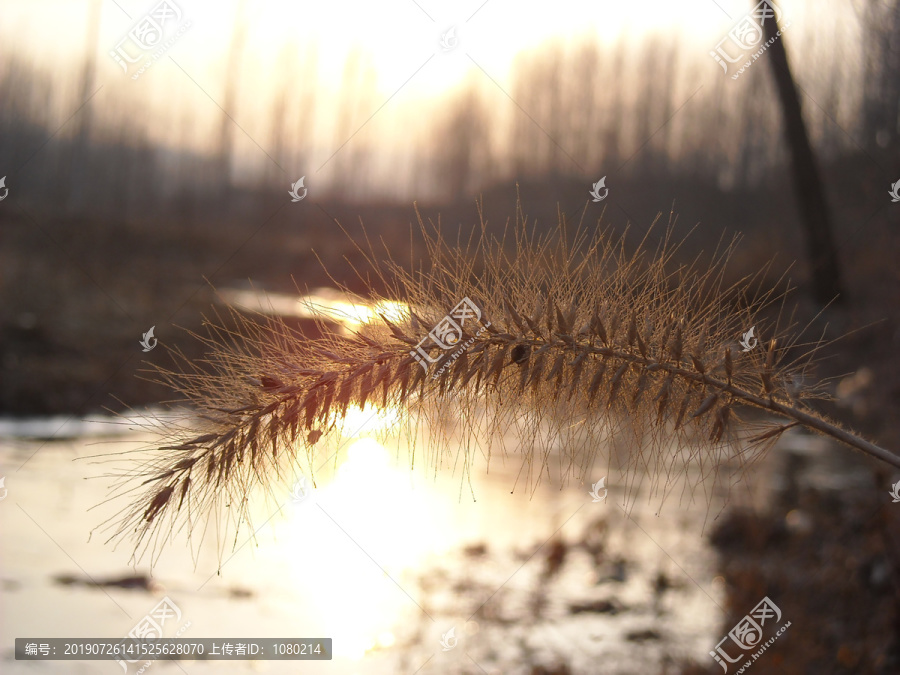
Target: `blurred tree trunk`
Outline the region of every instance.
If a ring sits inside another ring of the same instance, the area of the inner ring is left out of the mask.
[[[785,134],[791,154],[794,185],[805,231],[807,249],[813,284],[814,297],[818,303],[824,304],[836,299],[841,303],[842,287],[840,269],[834,239],[829,211],[825,201],[823,185],[803,119],[800,101],[788,60],[784,44],[784,36],[775,35],[779,29],[776,19],[764,21],[765,41],[774,40],[768,49],[768,59],[776,86],[783,114]]]
[[[68,171],[67,180],[65,184],[65,202],[69,211],[79,213],[84,210],[88,202],[87,195],[92,169],[91,139],[93,102],[89,102],[96,79],[96,56],[102,3],[98,0],[92,0],[87,21],[87,33],[85,43],[85,56],[81,75],[79,101],[81,106],[76,115],[76,122],[74,134],[66,163]]]
[[[434,139],[436,160],[434,177],[435,183],[446,197],[457,202],[464,200],[472,189],[484,183],[484,168],[490,164],[489,151],[490,143],[488,123],[489,114],[476,87],[470,82],[437,130]]]
[[[862,107],[863,127],[866,132],[865,140],[869,151],[891,153],[896,156],[896,149],[900,148],[900,0],[891,2],[870,0],[863,13],[863,32],[861,38],[864,52],[863,99]]]
[[[234,150],[234,132],[237,102],[240,88],[240,67],[243,59],[247,30],[246,0],[240,0],[236,9],[232,35],[225,68],[225,88],[222,108],[224,112],[219,126],[217,154],[217,178],[215,182],[222,189],[231,184],[231,166]]]

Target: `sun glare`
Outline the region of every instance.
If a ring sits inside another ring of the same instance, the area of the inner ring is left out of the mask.
[[[342,434],[359,436],[374,432],[381,431],[394,427],[401,419],[401,410],[396,406],[390,405],[386,407],[368,407],[364,410],[353,404],[350,404],[342,421]]]
[[[323,320],[338,324],[348,334],[366,324],[381,322],[383,317],[393,322],[401,322],[409,315],[409,306],[405,303],[396,301],[382,300],[374,304],[352,302],[348,297],[335,289],[321,288],[301,297],[258,290],[234,289],[223,289],[219,294],[223,301],[237,307],[267,315],[292,317]]]
[[[285,538],[280,544],[284,556],[298,562],[291,569],[294,584],[303,595],[309,596],[330,635],[334,637],[335,656],[361,660],[368,651],[391,646],[397,640],[394,631],[398,621],[418,608],[404,590],[417,588],[411,574],[428,556],[442,551],[434,497],[425,490],[416,490],[411,486],[409,468],[397,466],[391,454],[373,438],[361,438],[350,445],[332,480],[320,482],[320,487],[289,516],[288,528],[302,532],[302,536]],[[315,542],[316,555],[309,553],[309,542]]]
[[[408,307],[405,303],[383,300],[373,305],[352,302],[343,297],[336,298],[332,295],[324,295],[320,293],[307,295],[299,301],[300,305],[298,315],[305,318],[319,318],[333,321],[349,331],[357,329],[366,324],[380,322],[382,316],[391,321],[398,322],[403,320],[408,314]]]

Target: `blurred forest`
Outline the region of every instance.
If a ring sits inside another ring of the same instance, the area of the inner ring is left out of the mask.
[[[465,230],[477,222],[477,197],[491,226],[500,228],[513,215],[517,196],[539,227],[554,227],[560,211],[571,219],[644,233],[658,214],[677,214],[681,233],[698,224],[684,255],[713,250],[725,232],[745,236],[732,274],[754,273],[774,256],[773,284],[789,264],[800,301],[807,297],[809,274],[777,96],[765,57],[736,81],[720,73],[704,45],[690,45],[676,33],[620,37],[613,45],[592,38],[554,39],[516,56],[507,92],[474,67],[461,85],[437,97],[417,116],[426,122],[398,138],[371,131],[367,123],[382,103],[371,64],[362,50],[348,54],[336,96],[326,96],[316,75],[316,50],[286,45],[268,97],[247,96],[243,90],[254,79],[245,48],[249,19],[234,22],[220,90],[209,95],[226,112],[211,129],[174,100],[164,102],[169,113],[146,109],[122,87],[103,90],[100,73],[116,69],[89,18],[85,40],[97,46],[61,80],[60,74],[0,47],[0,162],[11,197],[0,205],[3,304],[0,310],[0,412],[22,414],[118,407],[110,391],[133,404],[160,399],[160,390],[133,377],[142,357],[136,341],[153,324],[162,342],[176,341],[175,324],[194,328],[215,297],[212,289],[253,281],[257,288],[286,292],[330,284],[319,259],[336,278],[354,284],[345,256],[358,263],[353,240],[340,231],[335,219],[359,240],[361,220],[373,242],[380,238],[404,259],[416,202],[423,216]],[[840,374],[876,359],[885,375],[887,401],[900,402],[900,367],[892,356],[899,347],[900,274],[897,261],[900,216],[886,193],[900,171],[900,0],[868,0],[847,6],[833,21],[786,30],[785,41],[801,96],[805,121],[819,163],[846,282],[847,311],[833,319],[842,332],[894,315],[856,335],[859,350],[834,366]],[[611,197],[602,204],[591,203],[588,189],[603,175]],[[295,205],[285,193],[305,173],[309,198]],[[197,150],[197,136],[211,139],[208,150]],[[193,349],[180,334],[179,348]]]

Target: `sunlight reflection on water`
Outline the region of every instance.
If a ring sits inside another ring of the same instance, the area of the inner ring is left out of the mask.
[[[354,330],[365,324],[380,321],[382,316],[392,321],[402,321],[408,314],[408,306],[401,302],[385,300],[372,305],[354,301],[344,294],[334,289],[322,287],[305,296],[290,295],[254,289],[222,289],[219,294],[222,300],[237,307],[268,315],[313,319],[320,319],[334,322],[346,330]]]
[[[570,655],[574,672],[584,672],[586,658],[601,658],[609,672],[624,673],[640,659],[658,664],[662,650],[703,656],[718,627],[717,608],[667,556],[713,594],[714,555],[700,533],[706,507],[682,510],[676,505],[657,517],[646,504],[635,504],[632,514],[640,528],[621,515],[622,488],[611,479],[609,502],[592,504],[587,485],[541,485],[530,494],[512,493],[518,462],[493,462],[490,476],[476,468],[472,476],[473,498],[458,472],[411,469],[408,454],[389,437],[379,442],[371,436],[394,426],[397,412],[367,409],[350,411],[357,434],[342,447],[321,448],[322,456],[338,451],[315,475],[317,488],[295,505],[286,484],[275,508],[260,508],[272,521],[260,529],[253,546],[243,546],[247,533],[228,551],[218,576],[214,546],[203,546],[196,569],[180,537],[170,544],[154,573],[156,582],[183,607],[195,637],[333,637],[335,661],[316,665],[324,673],[411,673],[432,657],[420,674],[464,672],[466,653],[483,662],[486,672],[513,672],[509,665],[523,662],[521,640]],[[146,563],[129,570],[127,545],[113,551],[99,536],[88,544],[85,536],[101,517],[87,509],[104,499],[104,482],[80,480],[97,472],[97,466],[71,459],[146,443],[147,434],[123,431],[123,436],[98,448],[89,437],[44,446],[17,476],[14,467],[40,446],[32,440],[0,453],[11,493],[0,509],[2,577],[7,589],[0,598],[5,633],[106,637],[125,634],[152,603],[146,592],[109,589],[109,593],[132,617],[122,615],[106,594],[88,586],[62,586],[52,581],[60,573],[98,577],[146,572]],[[191,675],[213,672],[297,672],[284,663],[188,664]],[[654,574],[663,569],[676,584],[657,615],[651,601]],[[664,645],[635,645],[624,640],[625,632],[650,626],[664,634]],[[556,533],[569,550],[559,575],[544,577]],[[571,612],[572,603],[618,601],[626,608],[617,614]],[[462,648],[443,653],[437,640],[453,626]],[[597,563],[587,551],[591,541],[603,544]],[[15,662],[5,662],[3,672],[25,673]],[[46,534],[15,507],[22,506]],[[270,518],[280,507],[285,517]]]
[[[411,600],[384,582],[385,574],[396,580],[405,572],[417,568],[429,553],[446,553],[447,542],[441,529],[435,526],[438,515],[433,500],[425,491],[412,489],[408,475],[393,466],[388,451],[374,439],[366,438],[353,442],[338,465],[334,478],[294,509],[283,529],[296,531],[302,536],[286,538],[281,545],[284,556],[297,561],[292,582],[300,586],[309,586],[316,604],[329,625],[340,627],[334,637],[335,653],[355,659],[361,659],[369,649],[393,645],[396,618]],[[319,553],[331,551],[332,555],[309,555],[304,549],[313,540]]]

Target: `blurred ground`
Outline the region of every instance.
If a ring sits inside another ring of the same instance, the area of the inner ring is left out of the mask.
[[[719,569],[726,583],[728,611],[722,625],[722,636],[765,596],[775,599],[791,626],[760,658],[753,671],[777,674],[814,672],[838,675],[883,675],[900,672],[900,511],[890,497],[891,484],[882,466],[813,437],[788,437],[754,477],[758,487],[750,500],[739,500],[720,521],[710,538],[719,553]],[[682,675],[722,673],[720,667],[710,658],[682,670]],[[735,646],[731,643],[725,650],[735,655]]]

